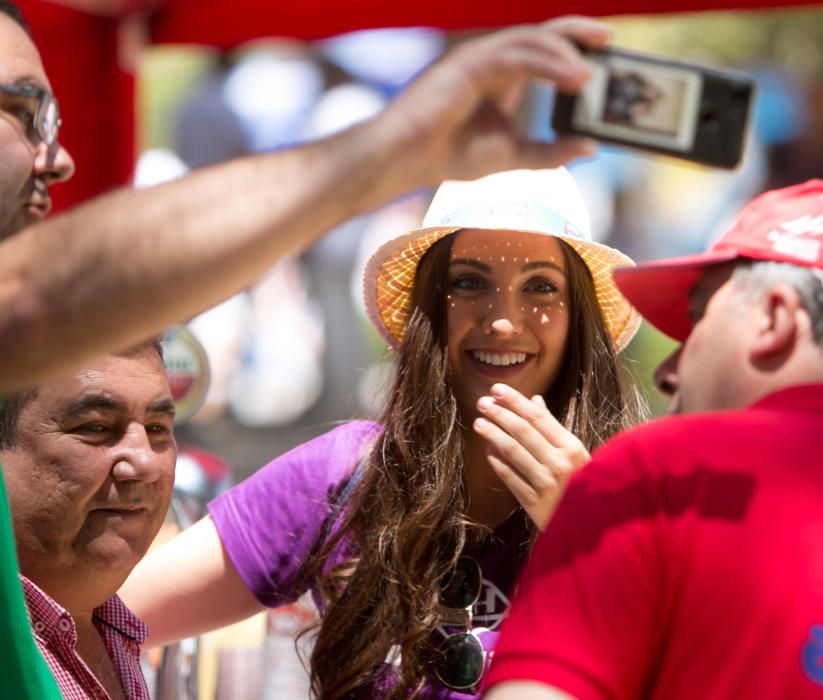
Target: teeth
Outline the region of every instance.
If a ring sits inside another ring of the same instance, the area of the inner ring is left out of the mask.
[[[481,362],[495,366],[507,366],[524,363],[527,357],[526,353],[493,353],[481,351],[472,351],[473,357]]]

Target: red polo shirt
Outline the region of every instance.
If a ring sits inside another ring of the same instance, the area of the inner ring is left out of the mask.
[[[803,699],[823,697],[823,385],[795,387],[776,393],[741,411],[667,418],[632,431],[605,445],[576,479],[525,569],[487,680],[487,686],[514,679],[534,680],[557,687],[582,700],[676,700]]]

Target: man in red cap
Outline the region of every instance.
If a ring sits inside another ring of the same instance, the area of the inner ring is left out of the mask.
[[[802,699],[823,697],[823,377],[823,180],[762,194],[747,206],[730,229],[705,254],[641,265],[614,273],[621,291],[651,323],[683,344],[656,372],[657,385],[671,396],[674,415],[626,433],[599,450],[584,471],[573,480],[525,571],[490,670],[488,700],[537,700],[663,698],[670,700]]]

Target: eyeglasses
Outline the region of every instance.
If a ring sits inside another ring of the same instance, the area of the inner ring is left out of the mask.
[[[34,142],[33,137],[36,133],[40,140],[50,147],[56,142],[62,122],[57,101],[49,92],[42,88],[29,84],[12,85],[0,84],[0,111],[6,112],[15,116],[22,122],[26,129],[28,138]]]
[[[456,623],[466,627],[466,631],[450,635],[439,645],[434,661],[434,670],[437,677],[443,685],[452,690],[473,691],[483,676],[485,668],[485,652],[479,640],[472,632],[472,609],[479,599],[482,591],[482,572],[478,563],[470,557],[460,556],[452,573],[441,584],[439,598],[441,607],[444,611],[444,625],[451,625],[455,616],[447,613],[458,611],[461,618]]]

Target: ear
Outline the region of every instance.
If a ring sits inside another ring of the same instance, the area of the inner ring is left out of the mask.
[[[801,330],[798,314],[803,309],[796,289],[790,285],[781,283],[771,286],[761,299],[759,306],[760,311],[758,325],[751,348],[751,355],[753,360],[761,362],[775,359],[790,352],[794,348]]]

